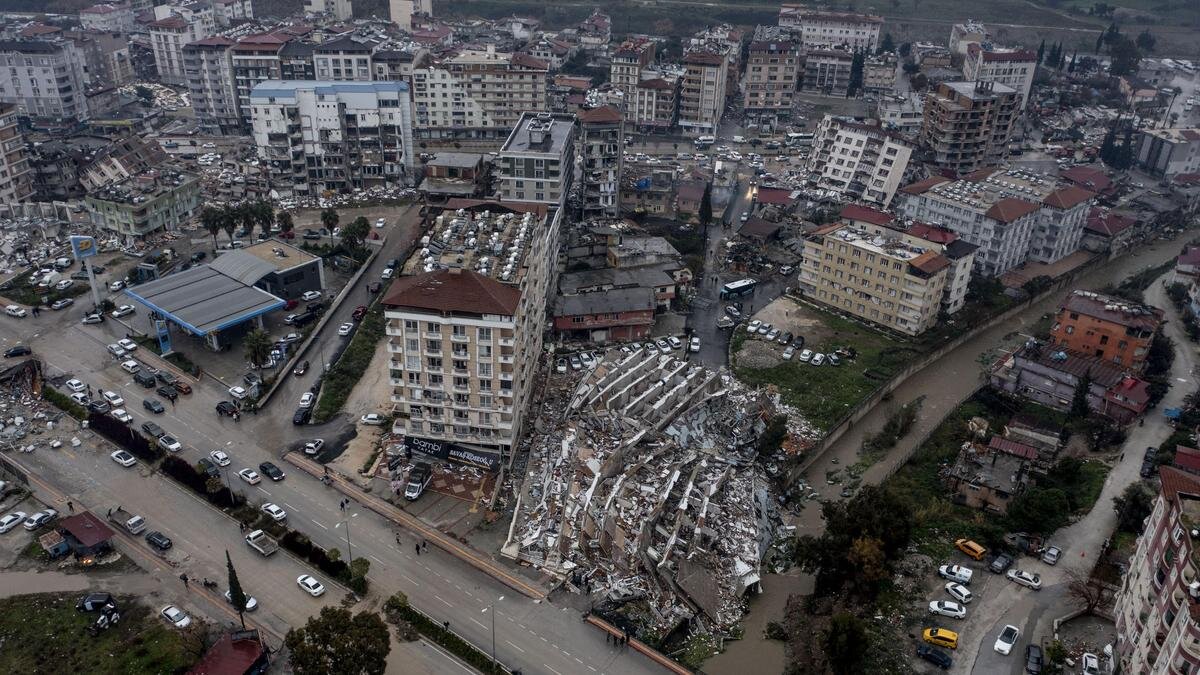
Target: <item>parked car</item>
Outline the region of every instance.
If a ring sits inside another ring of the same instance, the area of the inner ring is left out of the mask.
[[[286,520],[287,516],[286,511],[275,504],[267,502],[260,507],[262,512],[277,522],[282,522]]]
[[[120,318],[135,313],[135,308],[131,305],[125,304],[119,306],[110,313],[113,318]]]
[[[161,616],[169,623],[175,627],[181,629],[186,628],[191,625],[191,618],[182,610],[173,605],[167,605],[161,611]]]
[[[307,302],[311,301],[320,300],[323,295],[318,291],[314,290],[310,290],[303,293],[300,299]]]
[[[944,652],[929,645],[923,644],[918,644],[916,648],[916,653],[918,657],[939,667],[944,670],[949,669],[952,665],[952,660],[950,656]]]
[[[216,410],[219,415],[230,416],[237,414],[238,410],[235,404],[229,401],[221,401],[216,406]]]
[[[116,407],[122,406],[124,402],[123,398],[117,393],[113,391],[102,391],[102,398],[110,405]]]
[[[973,576],[973,570],[959,565],[948,564],[938,567],[938,575],[948,580],[956,582],[965,585],[969,585]]]
[[[308,455],[314,455],[318,454],[326,442],[322,439],[318,438],[307,442],[304,445],[304,453]]]
[[[261,462],[258,469],[273,481],[275,482],[282,481],[287,475],[277,466],[271,462]]]
[[[117,463],[125,467],[133,467],[137,462],[133,455],[124,450],[118,450],[110,454],[111,459]]]
[[[585,367],[590,368],[594,365],[595,361],[595,357],[589,352],[580,352],[579,357]]]
[[[666,338],[672,350],[677,350],[683,348],[683,343],[681,339],[673,335]]]
[[[966,610],[964,606],[958,603],[951,601],[934,601],[929,603],[929,610],[931,614],[961,619],[966,617]]]
[[[800,353],[798,360],[806,363],[812,360],[814,354],[811,350],[807,349],[803,349]]]
[[[822,353],[815,353],[809,363],[814,366],[819,366],[823,365],[826,359],[826,355]]]
[[[1013,563],[1013,558],[1007,554],[999,553],[993,558],[988,567],[989,571],[996,574],[1003,574]]]
[[[257,599],[250,595],[245,594],[245,611],[251,612],[257,609],[258,605]],[[233,603],[231,591],[227,590],[224,594],[225,599],[232,605]]]
[[[311,417],[312,409],[310,408],[299,408],[294,413],[292,421],[294,425],[302,425],[307,424]]]
[[[118,345],[127,352],[131,352],[136,351],[138,347],[137,343],[132,340],[127,338],[124,338],[117,341]]]
[[[948,582],[944,587],[947,593],[957,601],[965,605],[970,603],[973,597],[970,591],[964,586],[955,582]]]
[[[1025,672],[1030,675],[1038,675],[1042,672],[1044,665],[1044,655],[1040,646],[1035,644],[1028,644],[1025,650]]]
[[[958,633],[942,628],[935,628],[926,628],[922,633],[922,639],[927,643],[951,649],[957,649],[958,643]]]
[[[750,321],[747,325],[746,329],[748,334],[755,334],[763,323],[759,320],[755,319]]]
[[[700,352],[701,348],[701,341],[699,337],[695,336],[690,338],[688,351],[692,353],[696,353]]]
[[[566,373],[568,369],[568,364],[567,360],[563,358],[556,359],[555,371],[560,374]]]
[[[244,400],[248,394],[246,389],[240,386],[233,386],[228,389],[228,393],[236,400]]]
[[[303,408],[308,408],[312,406],[315,400],[315,395],[311,392],[304,392],[299,401],[299,406]]]
[[[231,462],[230,458],[227,453],[221,450],[214,450],[209,453],[209,456],[216,465],[220,467],[228,466]]]
[[[119,408],[112,411],[110,414],[113,418],[123,423],[128,424],[132,422],[133,420],[132,416],[124,409]]]
[[[583,362],[577,354],[572,354],[569,358],[569,362],[572,370],[578,370],[582,369]]]
[[[173,543],[169,537],[158,531],[151,531],[145,535],[145,540],[154,547],[162,551],[168,550],[173,547]]]
[[[28,531],[34,531],[50,523],[58,517],[58,512],[53,509],[45,509],[27,517],[23,525],[24,529]]]
[[[23,523],[27,517],[26,513],[22,511],[14,511],[0,518],[0,534],[5,533],[15,528]]]
[[[161,385],[155,390],[157,394],[173,402],[178,399],[179,394],[175,387],[170,385]]]
[[[1006,625],[1002,630],[994,645],[995,651],[1003,655],[1010,654],[1020,635],[1020,631],[1016,626],[1010,625]]]
[[[31,349],[27,346],[21,345],[17,345],[6,350],[4,353],[4,358],[13,358],[21,356],[26,356],[32,353]]]
[[[369,413],[361,416],[360,421],[362,424],[376,426],[382,425],[385,420],[383,416],[377,413]]]
[[[1060,558],[1062,553],[1061,549],[1056,546],[1050,546],[1045,549],[1040,559],[1045,563],[1052,566],[1056,565]]]
[[[155,423],[151,421],[146,421],[141,426],[141,430],[156,440],[165,434],[165,430]]]
[[[1092,653],[1084,653],[1080,659],[1082,675],[1100,675],[1099,657]]]
[[[159,437],[158,442],[159,447],[169,452],[177,452],[181,450],[182,446],[180,442],[172,436],[165,434]]]
[[[257,472],[249,468],[244,468],[237,473],[239,477],[250,485],[256,485],[261,482],[261,478]]]
[[[77,379],[69,379],[64,386],[69,390],[73,392],[82,392],[86,390],[86,384]]]
[[[93,312],[84,315],[81,321],[82,324],[87,325],[98,324],[103,322],[104,318],[102,314]]]
[[[338,336],[348,336],[353,332],[355,323],[350,322],[346,322],[348,323],[343,323],[339,326],[338,331]]]
[[[1040,575],[1018,569],[1014,569],[1007,572],[1006,577],[1013,582],[1025,586],[1034,590],[1040,590],[1042,585]]]
[[[301,589],[313,597],[317,597],[325,593],[325,587],[315,578],[306,574],[298,577],[297,582]]]

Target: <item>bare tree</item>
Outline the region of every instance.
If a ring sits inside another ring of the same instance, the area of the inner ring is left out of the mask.
[[[1067,575],[1068,580],[1067,593],[1069,597],[1083,605],[1088,614],[1094,613],[1098,608],[1108,605],[1112,599],[1113,592],[1109,585],[1094,576],[1086,576],[1076,571],[1069,571]]]

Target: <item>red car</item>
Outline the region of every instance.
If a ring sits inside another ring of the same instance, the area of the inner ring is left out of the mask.
[[[294,239],[295,235],[294,231],[288,231],[286,232],[281,232],[279,236],[285,239]]]
[[[352,318],[357,321],[363,318],[367,312],[367,306],[361,305],[356,307],[352,314]]]
[[[293,309],[298,306],[299,302],[294,299],[287,301],[284,307],[285,311],[289,311]]]

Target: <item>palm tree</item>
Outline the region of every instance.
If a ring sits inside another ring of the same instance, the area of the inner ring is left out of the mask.
[[[371,230],[370,223],[367,218],[363,216],[359,216],[349,225],[344,228],[341,234],[343,243],[347,248],[356,249],[360,247],[370,233]]]
[[[202,225],[209,233],[212,236],[214,244],[214,254],[217,248],[216,236],[223,226],[223,214],[222,210],[211,206],[205,206],[202,210],[199,217]]]
[[[237,216],[242,226],[242,228],[250,238],[253,244],[253,230],[257,220],[256,208],[254,204],[249,202],[245,202],[237,207]]]
[[[238,216],[237,209],[231,206],[227,206],[222,210],[221,229],[226,233],[230,240],[231,244],[231,248],[234,241],[234,234],[237,228]]]
[[[260,200],[254,204],[253,208],[255,219],[262,234],[264,239],[270,236],[270,228],[274,221],[274,210],[270,202]]]
[[[294,221],[292,216],[289,212],[281,211],[276,216],[276,221],[279,226],[281,232],[286,235],[294,230]]]
[[[246,358],[254,368],[259,368],[266,363],[270,355],[272,344],[270,337],[264,330],[255,328],[244,336],[243,341]]]
[[[338,224],[339,220],[339,216],[337,211],[331,207],[326,209],[321,212],[320,218],[323,225],[329,233],[331,246],[333,243],[333,230]]]

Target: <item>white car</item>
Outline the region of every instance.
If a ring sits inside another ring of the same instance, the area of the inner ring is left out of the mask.
[[[746,330],[748,334],[755,334],[763,323],[759,320],[756,319],[751,321],[747,325]]]
[[[66,290],[75,284],[74,280],[70,279],[64,279],[55,284],[54,288],[59,291]]]
[[[950,601],[934,601],[929,603],[929,610],[931,614],[944,616],[961,619],[966,617],[966,610],[964,606],[958,603]]]
[[[6,533],[21,524],[27,518],[27,514],[22,511],[14,511],[0,518],[0,533]]]
[[[812,359],[813,355],[812,350],[807,349],[803,349],[800,353],[798,358],[800,362],[808,362]]]
[[[348,322],[340,325],[338,329],[338,336],[346,336],[350,335],[354,328],[355,324]]]
[[[376,426],[384,424],[384,420],[383,416],[377,413],[364,414],[359,420],[363,424]]]
[[[124,281],[119,280],[110,283],[108,287],[110,292],[117,292],[125,288],[126,285]]]
[[[124,409],[119,408],[111,411],[110,415],[115,419],[123,423],[128,424],[132,422],[133,420],[132,416]]]
[[[1013,582],[1027,587],[1033,590],[1040,590],[1042,585],[1040,575],[1033,573],[1017,569],[1011,569],[1006,573],[1006,577]]]
[[[119,450],[109,454],[112,460],[125,467],[131,467],[137,464],[137,460],[133,455],[124,450]]]
[[[299,401],[299,408],[308,408],[312,406],[315,400],[315,395],[310,392],[305,392],[301,397]]]
[[[818,353],[813,355],[810,364],[814,366],[819,366],[823,365],[826,359],[826,355],[822,353]]]
[[[227,466],[231,463],[231,458],[223,451],[219,450],[215,450],[209,453],[209,456],[217,465],[222,467]]]
[[[158,445],[165,450],[172,452],[179,452],[182,448],[180,442],[172,436],[168,435],[164,435],[158,438]]]
[[[27,311],[22,307],[15,305],[7,305],[5,308],[5,314],[18,318],[23,318],[27,316]]]
[[[115,343],[106,346],[107,351],[112,355],[117,358],[121,358],[125,356],[127,352],[119,345]]]
[[[302,294],[301,299],[306,302],[320,300],[322,296],[320,292],[315,290],[311,291],[308,291]]]
[[[121,305],[111,312],[111,316],[114,318],[120,318],[134,313],[135,309],[132,305]]]
[[[124,402],[123,398],[117,393],[113,391],[104,391],[102,394],[103,399],[112,407],[118,407],[122,406]]]
[[[191,623],[191,619],[187,614],[177,607],[173,605],[167,605],[161,611],[161,615],[167,622],[180,629],[187,628]]]
[[[77,379],[70,379],[65,383],[65,387],[71,391],[76,393],[86,391],[86,385],[81,381]]]
[[[305,443],[304,448],[305,454],[314,455],[318,453],[323,447],[325,443],[323,439],[317,438]]]
[[[131,352],[137,350],[138,346],[132,339],[124,338],[116,342],[122,348],[128,352]]]
[[[380,218],[376,220],[375,225],[376,228],[381,228],[385,226],[386,224],[386,219],[382,218]]]
[[[131,374],[137,373],[140,369],[140,365],[137,361],[133,360],[127,360],[122,363],[121,366],[122,369]]]
[[[938,568],[938,575],[946,579],[965,585],[969,585],[973,576],[973,572],[971,569],[957,565],[943,565]]]
[[[228,392],[232,397],[238,400],[244,400],[247,396],[247,391],[243,387],[239,386],[234,386],[229,389]]]
[[[994,647],[995,651],[1003,655],[1010,654],[1020,635],[1020,631],[1016,626],[1010,625],[1006,625],[996,640]]]
[[[683,342],[676,336],[671,335],[667,337],[668,342],[673,350],[677,350],[683,347]]]
[[[309,575],[302,575],[297,578],[297,583],[302,590],[314,597],[318,597],[324,594],[325,590],[324,586],[317,580],[313,577]]]
[[[261,482],[261,478],[257,472],[249,468],[244,468],[237,473],[239,477],[250,485],[256,485]]]
[[[261,507],[261,511],[271,517],[274,521],[279,522],[286,520],[287,516],[286,511],[273,503],[264,503]]]
[[[258,605],[257,600],[252,596],[246,594],[245,596],[246,600],[245,611],[251,612],[257,609]],[[225,598],[231,605],[233,601],[231,591],[227,590],[224,595]]]
[[[789,361],[794,357],[795,353],[795,347],[790,345],[786,347],[782,353],[782,359]]]
[[[966,587],[954,582],[949,582],[944,587],[947,593],[957,601],[965,605],[970,603],[973,597],[971,593]]]
[[[85,406],[89,403],[89,400],[85,393],[81,392],[75,392],[70,395],[71,399],[80,405]]]
[[[1099,660],[1096,654],[1089,653],[1085,653],[1080,657],[1082,675],[1100,675],[1100,671]]]
[[[701,342],[699,337],[694,336],[690,338],[689,345],[689,352],[696,353],[700,352],[701,346]]]
[[[47,509],[30,515],[25,521],[24,528],[28,531],[33,531],[49,523],[58,516],[58,512],[53,509]]]

